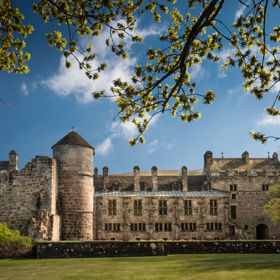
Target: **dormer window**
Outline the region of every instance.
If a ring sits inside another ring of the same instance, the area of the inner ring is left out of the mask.
[[[174,192],[175,191],[180,191],[181,190],[181,186],[180,183],[175,183],[172,188]]]
[[[146,191],[146,188],[145,183],[141,182],[140,183],[140,191],[143,192],[141,191]]]
[[[113,191],[120,191],[119,182],[114,182],[113,187]]]

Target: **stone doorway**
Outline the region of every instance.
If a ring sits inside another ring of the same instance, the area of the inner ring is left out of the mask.
[[[268,226],[264,224],[259,224],[256,228],[256,238],[259,239],[268,239]]]

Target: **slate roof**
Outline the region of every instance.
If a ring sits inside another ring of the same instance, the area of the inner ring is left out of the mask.
[[[136,197],[140,196],[147,197],[175,197],[190,196],[199,197],[204,196],[202,197],[212,196],[210,197],[217,196],[225,196],[223,197],[229,196],[225,193],[220,191],[154,191],[150,192],[146,191],[139,192],[141,191],[127,191],[121,192],[123,191],[117,191],[107,192],[97,191],[99,192],[95,192],[94,196],[97,197]]]
[[[0,161],[0,171],[3,170],[8,170],[9,168],[9,161]]]
[[[118,182],[120,185],[120,191],[133,191],[134,187],[134,177],[129,174],[125,176],[121,176],[117,175],[109,175],[109,191],[115,183],[113,182]],[[175,183],[181,183],[182,177],[180,176],[158,176],[158,187],[159,191],[171,191]],[[195,176],[188,176],[188,190],[192,192],[195,191],[203,191],[204,187],[208,185],[207,181],[207,177],[204,175],[197,175]],[[144,183],[147,191],[151,190],[152,186],[152,176],[141,176],[142,174],[140,173],[140,181]],[[100,176],[94,178],[94,183],[96,191],[102,191],[103,187],[103,179],[102,175],[98,175]]]
[[[82,138],[79,134],[74,131],[72,131],[69,133],[54,145],[53,144],[52,149],[56,146],[63,145],[76,145],[83,146],[94,149],[91,145]]]
[[[195,176],[188,176],[188,187],[189,191],[201,191],[207,181],[207,177],[204,175],[199,175]]]

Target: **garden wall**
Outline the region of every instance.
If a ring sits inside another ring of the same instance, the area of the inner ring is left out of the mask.
[[[203,241],[197,242],[194,241],[190,242],[164,242],[164,249],[166,254],[209,254],[213,253],[217,254],[221,253],[224,254],[228,253],[235,254],[235,253],[242,254],[251,254],[249,253],[258,254],[280,254],[280,241],[209,241],[201,242]]]
[[[193,242],[64,242],[60,242],[56,243],[52,242],[46,243],[36,243],[34,250],[36,256],[41,259],[46,258],[82,258],[105,257],[145,256],[161,256],[169,254],[192,254],[231,253],[248,254],[252,253],[257,254],[280,254],[280,241],[217,241],[197,242],[191,241]]]
[[[105,257],[114,257],[137,256],[164,256],[164,242],[64,242],[66,243],[61,242],[59,243],[39,243],[35,244],[36,248],[35,251],[38,259],[51,258],[82,258]]]

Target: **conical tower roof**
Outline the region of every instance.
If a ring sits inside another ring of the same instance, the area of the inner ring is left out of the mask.
[[[54,145],[52,146],[52,150],[55,146],[66,145],[75,145],[84,146],[89,148],[94,149],[91,145],[84,140],[79,134],[74,131],[72,131],[69,133]]]

